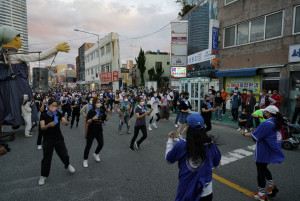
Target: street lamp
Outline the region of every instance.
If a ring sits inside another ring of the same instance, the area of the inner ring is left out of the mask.
[[[100,90],[102,89],[101,84],[101,79],[100,74],[101,76],[101,71],[100,56],[100,39],[99,34],[94,33],[81,30],[75,29],[74,30],[74,31],[81,32],[97,36],[98,40],[97,42],[98,44],[98,51],[99,55],[98,53],[99,68],[99,76],[100,80],[99,78],[100,82]]]

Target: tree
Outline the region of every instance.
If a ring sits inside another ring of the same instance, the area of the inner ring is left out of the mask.
[[[162,85],[161,84],[162,76],[164,72],[164,70],[161,65],[157,65],[159,66],[154,67],[156,68],[152,67],[152,68],[148,70],[149,80],[152,81],[157,81],[158,86]]]
[[[152,68],[148,70],[149,80],[152,81],[154,80],[155,70],[153,66]]]
[[[139,54],[137,58],[135,58],[135,60],[137,64],[137,66],[140,72],[141,80],[141,85],[144,86],[145,84],[144,78],[144,74],[146,70],[145,64],[146,58],[143,50],[142,49],[141,47],[140,50]]]
[[[192,10],[195,5],[196,4],[188,4],[187,1],[183,0],[182,1],[178,1],[175,3],[181,3],[182,5],[181,13],[180,11],[178,14],[179,17],[183,17],[191,10]]]

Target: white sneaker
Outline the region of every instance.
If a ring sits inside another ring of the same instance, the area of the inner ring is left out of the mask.
[[[39,183],[40,187],[41,186],[45,184],[45,181],[47,178],[43,176],[41,176],[38,183]]]
[[[179,139],[182,140],[184,139],[183,135],[179,134]]]
[[[40,150],[42,149],[42,145],[38,145],[37,149]]]
[[[114,113],[114,110],[111,111]]]
[[[175,127],[178,128],[178,124],[175,124]]]
[[[238,128],[237,130],[238,132],[241,131],[241,128]]]
[[[88,166],[88,160],[84,160],[83,163],[83,167],[87,168]]]
[[[174,139],[175,142],[178,142],[180,139],[176,137]]]
[[[152,130],[151,125],[150,123],[148,129],[149,130],[151,131]]]
[[[75,168],[73,166],[69,165],[67,169],[69,172],[70,173],[72,174],[75,173]]]
[[[245,131],[245,133],[248,133],[249,132],[246,128]]]
[[[134,145],[137,151],[138,150],[140,149],[136,141],[134,144]]]
[[[157,126],[155,122],[152,124],[156,129],[157,127]]]
[[[93,154],[96,161],[99,162],[100,162],[100,159],[99,154],[94,154],[96,153]]]
[[[33,137],[33,135],[25,135],[25,138],[29,138]]]

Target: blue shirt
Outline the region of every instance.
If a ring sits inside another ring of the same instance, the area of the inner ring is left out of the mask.
[[[177,193],[175,201],[191,201],[200,200],[203,189],[206,185],[212,181],[212,168],[218,166],[220,162],[221,158],[221,154],[219,150],[216,145],[212,142],[205,145],[206,153],[206,158],[204,162],[190,159],[187,157],[186,146],[186,140],[179,140],[173,148],[166,156],[166,160],[170,163],[174,163],[174,162],[178,161],[179,173],[179,181]]]
[[[264,122],[260,123],[260,124],[253,133],[251,133],[252,137],[257,141],[256,143],[255,158],[254,160],[257,162],[264,163],[280,163],[284,160],[284,156],[282,150],[282,138],[281,131],[277,130],[276,129],[275,120],[274,118],[270,118]]]

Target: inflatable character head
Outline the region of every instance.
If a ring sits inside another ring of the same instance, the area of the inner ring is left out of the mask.
[[[4,25],[1,25],[0,28],[0,49],[1,51],[2,47],[9,47],[17,49],[20,49],[22,45],[22,42],[20,37],[20,33],[12,27]]]

